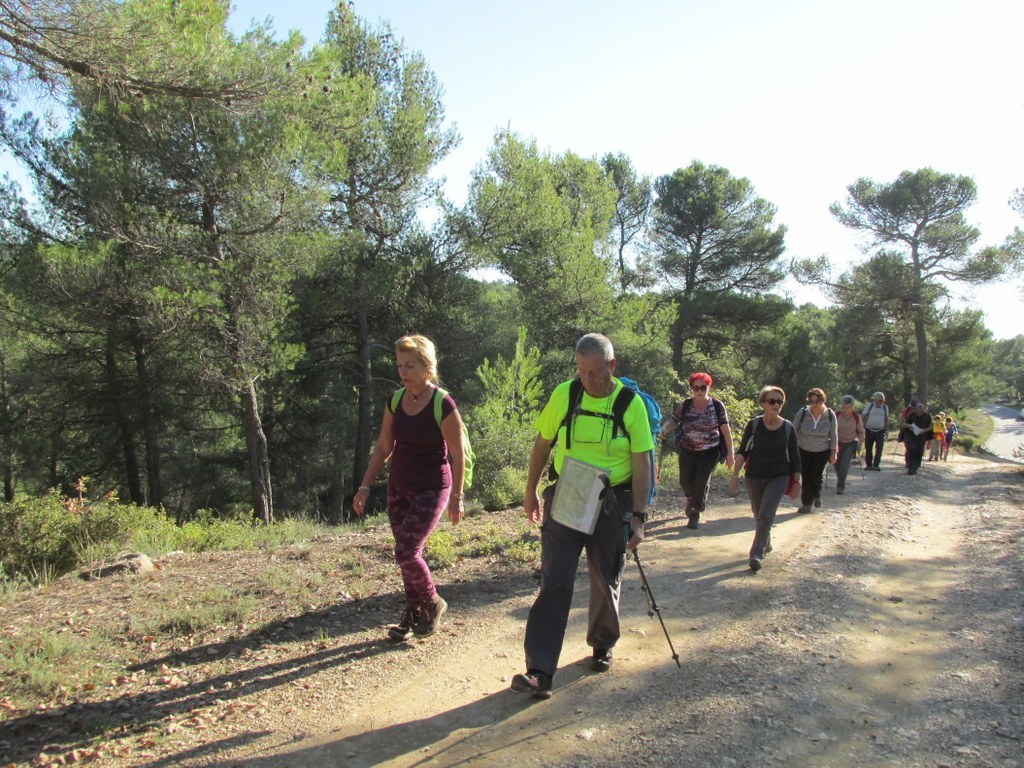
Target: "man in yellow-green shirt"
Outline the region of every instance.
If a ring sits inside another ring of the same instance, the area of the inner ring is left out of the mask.
[[[590,582],[587,642],[592,649],[591,669],[604,672],[612,666],[612,650],[620,636],[618,609],[621,580],[627,552],[642,541],[651,474],[650,457],[654,444],[644,401],[629,389],[621,425],[615,417],[615,405],[625,385],[613,376],[616,364],[613,347],[608,337],[591,333],[580,338],[575,347],[577,380],[564,382],[555,389],[535,424],[537,434],[531,455],[524,507],[527,517],[541,525],[542,566],[540,591],[529,613],[524,644],[527,672],[513,676],[511,689],[541,698],[549,698],[566,630],[580,554],[586,550]],[[548,486],[540,495],[538,487],[554,448],[554,471],[561,472],[568,457],[606,471],[613,498],[604,497],[593,533],[588,534],[558,522],[549,515],[556,486]]]

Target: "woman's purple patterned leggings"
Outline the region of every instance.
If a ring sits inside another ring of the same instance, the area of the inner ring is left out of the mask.
[[[436,590],[429,568],[423,556],[423,549],[428,538],[447,506],[451,487],[434,490],[413,492],[394,491],[389,486],[387,509],[389,521],[395,540],[395,558],[400,567],[408,606],[418,606],[435,598]]]

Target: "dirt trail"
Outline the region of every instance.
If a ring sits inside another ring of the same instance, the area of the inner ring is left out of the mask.
[[[507,690],[511,676],[521,670],[525,616],[534,595],[535,581],[451,584],[442,590],[452,604],[449,620],[436,636],[387,653],[357,654],[273,695],[249,730],[174,759],[173,764],[204,766],[598,766],[928,766],[1022,766],[1024,651],[1022,482],[1019,468],[968,456],[926,466],[909,478],[888,454],[881,473],[853,471],[844,497],[827,488],[820,511],[804,516],[784,506],[773,534],[775,550],[756,576],[745,566],[753,525],[747,502],[717,496],[698,531],[685,529],[678,492],[666,488],[639,554],[683,667],[677,669],[657,619],[649,617],[634,563],[628,564],[622,608],[624,630],[610,674],[590,673],[585,634],[586,576],[582,569],[553,699],[540,703]],[[371,644],[380,627],[371,624],[336,638],[343,648]]]

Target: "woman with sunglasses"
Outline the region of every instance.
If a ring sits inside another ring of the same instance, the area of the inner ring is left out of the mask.
[[[719,461],[725,461],[727,468],[732,469],[734,464],[734,453],[728,417],[724,404],[719,400],[710,396],[712,377],[703,371],[691,375],[688,382],[693,396],[682,401],[662,427],[659,435],[663,440],[674,429],[676,446],[678,453],[680,483],[686,497],[685,513],[688,519],[687,528],[697,529],[701,515],[705,510],[713,470]]]
[[[820,499],[825,469],[830,464],[835,465],[838,457],[838,422],[835,412],[826,406],[827,395],[822,388],[813,388],[807,391],[806,400],[807,404],[795,414],[793,424],[796,430],[804,481],[801,498],[801,505],[797,511],[801,513],[810,513],[811,505],[821,507]]]
[[[766,386],[760,391],[759,402],[764,414],[750,420],[745,427],[737,453],[743,457],[743,461],[736,461],[730,485],[733,494],[738,493],[740,471],[745,467],[745,482],[756,523],[755,533],[749,555],[749,568],[756,573],[761,569],[763,560],[772,549],[771,531],[781,499],[787,492],[795,494],[800,482],[801,465],[795,430],[791,422],[781,417],[781,410],[785,402],[785,392],[777,386]]]

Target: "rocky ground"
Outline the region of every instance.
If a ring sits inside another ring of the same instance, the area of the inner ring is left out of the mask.
[[[1020,466],[968,456],[926,465],[912,478],[888,454],[881,473],[853,471],[845,496],[827,488],[822,508],[807,516],[783,507],[773,537],[775,550],[755,576],[745,563],[754,524],[746,501],[728,499],[717,484],[710,512],[697,531],[686,529],[678,492],[665,488],[639,555],[673,647],[648,607],[633,561],[627,567],[622,610],[625,631],[610,673],[593,674],[585,641],[586,579],[583,566],[553,699],[538,702],[507,690],[512,675],[522,670],[523,625],[537,585],[533,569],[480,557],[438,572],[438,582],[452,609],[436,636],[399,645],[382,640],[382,628],[396,617],[400,600],[394,593],[363,599],[347,594],[247,632],[230,632],[175,650],[151,649],[118,689],[55,712],[10,712],[0,724],[0,755],[16,765],[90,760],[103,766],[458,766],[894,766],[1024,766],[1024,516],[1024,479]],[[243,578],[269,554],[186,556],[165,563],[155,580],[164,589],[193,589],[197,579]],[[57,623],[69,600],[107,601],[86,589],[118,589],[112,586],[57,584],[34,602],[33,621]],[[288,567],[308,567],[337,549],[387,551],[387,527],[379,526],[350,538],[315,543]],[[23,620],[27,607],[17,604],[0,616],[6,632]],[[106,730],[101,741],[78,736],[102,713]],[[490,518],[489,526],[522,513],[513,510]],[[388,569],[379,578],[397,583],[397,574]]]

